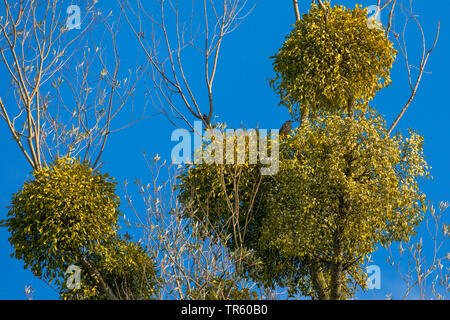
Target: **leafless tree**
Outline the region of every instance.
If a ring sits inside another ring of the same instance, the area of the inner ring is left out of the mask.
[[[118,0],[121,6],[131,30],[137,39],[151,67],[149,74],[154,85],[149,95],[152,99],[152,103],[177,127],[180,121],[194,130],[193,120],[199,120],[208,128],[214,125],[214,95],[213,88],[224,39],[228,34],[232,33],[252,10],[247,0],[207,0],[187,2],[188,1],[168,0],[145,1],[137,0]],[[198,88],[199,81],[205,84],[203,88]]]
[[[450,230],[448,225],[444,221],[444,215],[450,204],[441,202],[439,206],[439,213],[431,206],[429,215],[424,222],[426,229],[426,233],[420,235],[406,243],[399,243],[397,249],[392,246],[387,248],[389,253],[388,262],[398,273],[405,286],[404,294],[402,298],[407,299],[411,294],[416,293],[422,299],[448,299],[450,292],[450,244],[449,240],[450,236]],[[423,248],[423,240],[432,243],[432,247]]]
[[[151,174],[150,183],[144,184],[138,180],[137,184],[140,193],[145,202],[145,210],[138,210],[135,202],[127,191],[128,203],[135,215],[135,219],[130,218],[128,223],[140,231],[142,241],[150,251],[155,253],[162,283],[159,295],[159,299],[205,299],[209,298],[222,299],[229,299],[233,296],[231,291],[236,289],[243,290],[255,291],[261,299],[276,298],[278,293],[272,290],[258,287],[256,283],[248,280],[237,270],[243,261],[251,256],[251,252],[240,250],[230,251],[224,244],[232,235],[227,232],[222,232],[215,227],[213,235],[211,226],[191,219],[194,213],[192,208],[186,207],[179,202],[176,187],[181,169],[173,165],[169,165],[155,157],[152,161],[147,161],[148,168]]]
[[[116,128],[111,123],[127,105],[133,96],[137,81],[141,78],[145,71],[145,66],[123,73],[117,40],[121,17],[105,14],[96,8],[96,0],[88,0],[78,3],[80,10],[80,21],[79,28],[71,28],[69,22],[71,2],[54,0],[25,0],[15,1],[3,0],[1,5],[0,32],[0,69],[10,82],[9,90],[0,94],[0,113],[21,151],[34,170],[44,166],[55,157],[66,156],[73,157],[78,156],[85,160],[91,160],[95,168],[98,164],[110,134],[127,126],[142,118],[144,113],[131,116],[129,122]]]

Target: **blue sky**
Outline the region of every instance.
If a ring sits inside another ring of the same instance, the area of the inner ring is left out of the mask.
[[[278,106],[278,99],[267,83],[273,74],[270,56],[274,55],[291,29],[294,18],[291,1],[278,1],[260,0],[251,14],[236,31],[225,39],[218,68],[214,94],[216,115],[219,121],[227,121],[228,127],[238,128],[242,122],[248,128],[278,128],[290,117],[285,109]],[[418,14],[430,46],[435,33],[437,21],[441,22],[441,32],[438,44],[427,65],[427,73],[424,77],[416,98],[396,129],[404,131],[411,127],[424,136],[426,156],[434,179],[421,182],[423,190],[435,205],[441,201],[450,201],[450,171],[448,167],[450,156],[450,108],[448,82],[450,70],[448,62],[449,42],[450,0],[413,0],[413,7]],[[149,175],[146,171],[145,162],[141,152],[145,151],[148,155],[159,154],[162,159],[170,160],[170,151],[176,143],[169,140],[174,129],[164,117],[158,116],[140,122],[128,129],[112,136],[103,156],[103,169],[119,181],[119,193],[123,200],[123,180],[133,181],[138,178],[145,182]],[[34,297],[38,299],[56,299],[58,294],[28,271],[23,269],[23,262],[10,258],[12,249],[8,242],[8,231],[0,227],[0,299],[25,299],[24,286],[31,284],[35,290]],[[30,168],[14,142],[5,124],[0,122],[0,143],[2,154],[0,161],[0,219],[5,219],[11,195],[21,187],[29,174]],[[389,125],[393,121],[408,98],[409,93],[405,68],[399,55],[392,73],[393,84],[379,93],[372,104],[385,118]],[[386,293],[393,293],[394,297],[400,289],[398,279],[385,262],[385,256],[381,250],[373,256],[374,264],[380,265],[382,273],[382,289],[372,291],[357,297],[364,298],[383,298]],[[120,52],[122,60],[133,65],[136,55],[137,46],[125,27],[119,37]],[[411,39],[411,60],[418,58],[413,54],[421,49],[417,29],[412,28],[409,32]],[[99,0],[99,6],[109,10],[118,10],[113,1]],[[7,78],[2,76],[0,82],[1,93],[8,87]],[[333,1],[350,7],[356,5],[355,1]],[[375,0],[358,2],[365,6],[376,4]],[[302,12],[310,1],[300,0]],[[194,83],[198,90],[203,90],[199,81]],[[135,105],[144,104],[142,98],[135,101]],[[127,214],[127,208],[123,204],[123,212]],[[137,90],[144,90],[143,84]]]

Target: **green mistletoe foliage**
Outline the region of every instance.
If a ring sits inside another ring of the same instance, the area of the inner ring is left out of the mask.
[[[179,192],[179,201],[187,208],[191,209],[186,211],[195,213],[194,220],[204,223],[211,227],[211,233],[215,236],[225,236],[227,243],[232,250],[239,248],[252,235],[247,231],[255,228],[253,219],[249,218],[255,214],[255,209],[261,206],[263,196],[260,190],[263,178],[260,173],[262,167],[261,163],[253,164],[249,157],[250,151],[250,142],[254,143],[254,149],[258,150],[259,133],[255,133],[255,140],[247,136],[239,144],[236,139],[233,143],[234,163],[228,164],[226,160],[224,164],[212,163],[204,163],[196,165],[188,165],[185,171],[180,176],[177,188]],[[271,145],[267,144],[267,155],[271,154]],[[232,240],[237,238],[241,239],[240,244]],[[227,154],[227,145],[225,145],[223,154]],[[207,149],[209,145],[203,145],[203,150]],[[231,238],[226,237],[233,234]],[[239,154],[243,155],[242,159]]]
[[[351,287],[355,285],[365,288],[364,265],[378,244],[387,244],[393,241],[407,240],[414,232],[415,227],[419,224],[426,209],[425,195],[419,190],[418,179],[428,175],[428,168],[423,156],[422,137],[412,131],[407,139],[399,135],[389,138],[383,120],[368,110],[359,114],[354,120],[338,115],[326,115],[318,117],[308,126],[302,126],[282,143],[280,173],[270,181],[270,188],[266,188],[265,214],[258,231],[260,237],[256,247],[267,253],[277,253],[287,264],[279,267],[278,274],[269,269],[261,271],[271,280],[286,281],[293,291],[300,288],[303,294],[314,297],[322,290],[327,294],[334,267],[340,266],[346,277],[340,278],[345,284],[341,298],[351,296]],[[327,285],[323,288],[317,288],[321,284],[314,283],[314,277],[323,279]],[[302,266],[310,271],[304,274],[297,273],[295,266]]]
[[[388,40],[383,29],[369,28],[367,24],[367,11],[359,7],[349,9],[342,6],[336,6],[331,9],[329,2],[324,2],[327,8],[327,12],[313,4],[309,13],[299,20],[274,59],[273,63],[276,76],[270,83],[280,97],[280,104],[287,107],[294,118],[298,119],[310,109],[312,115],[316,114],[319,110],[338,111],[357,100],[367,102],[373,98],[376,92],[390,84],[389,72],[394,61],[396,52],[393,48],[393,44]]]
[[[366,287],[364,268],[370,255],[378,245],[409,239],[427,209],[425,195],[419,190],[419,178],[428,176],[428,167],[423,155],[423,138],[412,131],[408,137],[388,135],[384,121],[367,105],[377,91],[390,84],[389,74],[396,52],[382,29],[372,28],[367,19],[367,12],[360,7],[350,9],[325,3],[326,10],[313,5],[309,13],[298,22],[275,58],[274,67],[277,76],[270,83],[281,98],[281,105],[287,106],[294,119],[308,119],[290,135],[280,137],[279,171],[276,175],[260,177],[259,166],[248,162],[238,165],[199,165],[188,168],[180,180],[180,201],[195,213],[194,219],[209,226],[214,230],[225,230],[230,236],[225,238],[229,248],[252,252],[251,259],[243,265],[247,276],[267,286],[282,286],[288,288],[291,295],[299,293],[316,299],[343,299],[351,297],[356,287]]]
[[[123,300],[147,300],[154,299],[158,289],[157,275],[154,262],[151,255],[139,244],[119,238],[107,244],[107,250],[105,255],[101,256],[95,253],[89,255],[89,261],[101,275],[105,282],[117,298]],[[72,290],[64,286],[62,289],[61,298],[66,299],[77,300],[108,299],[108,296],[102,290],[98,279],[90,273],[89,267],[85,267],[82,274],[80,290]],[[87,266],[84,262],[80,264]]]
[[[50,279],[57,277],[61,263],[72,263],[75,252],[82,250],[93,252],[103,248],[99,244],[112,239],[117,234],[117,228],[119,199],[115,194],[115,183],[110,180],[108,176],[92,170],[86,164],[74,163],[66,159],[60,159],[53,165],[33,173],[33,179],[26,182],[21,190],[13,197],[6,224],[11,234],[10,242],[14,246],[16,258],[24,260],[26,267],[31,267],[32,272]]]
[[[343,299],[351,297],[357,287],[366,288],[364,266],[378,245],[407,240],[413,234],[427,208],[425,196],[419,188],[419,178],[428,176],[428,167],[423,155],[423,138],[412,131],[408,137],[388,135],[384,121],[368,105],[375,93],[390,84],[390,71],[396,52],[382,29],[372,28],[367,19],[367,12],[360,7],[349,9],[324,2],[326,10],[315,5],[298,21],[274,60],[275,79],[270,82],[281,98],[280,104],[288,107],[294,119],[308,119],[290,135],[280,137],[279,171],[276,175],[260,177],[259,166],[247,163],[239,165],[198,165],[187,169],[180,182],[180,200],[186,206],[192,207],[196,220],[211,226],[213,230],[225,230],[230,236],[226,238],[228,247],[252,252],[250,261],[246,261],[244,269],[247,276],[267,286],[284,286],[293,294],[300,293],[315,299]]]
[[[260,195],[253,190],[261,179],[258,165],[251,165],[247,163],[241,165],[237,164],[233,165],[222,165],[216,164],[210,165],[204,164],[190,167],[186,171],[180,178],[180,182],[179,187],[180,193],[179,200],[187,207],[194,207],[196,219],[205,223],[211,224],[216,230],[220,230],[219,234],[223,232],[230,234],[236,226],[231,219],[233,215],[238,221],[240,228],[248,228],[251,221],[247,221],[247,217],[252,214],[252,207],[256,206],[260,204]],[[236,247],[235,244],[230,243],[231,247]]]
[[[412,235],[426,209],[425,196],[419,189],[418,179],[428,175],[428,168],[423,156],[422,137],[413,132],[406,138],[399,135],[392,138],[388,137],[384,121],[367,107],[360,106],[354,120],[342,115],[323,114],[317,117],[307,126],[301,126],[290,135],[282,139],[280,154],[280,170],[276,175],[259,178],[258,165],[199,165],[188,169],[180,182],[180,198],[183,203],[192,207],[196,220],[224,230],[227,225],[230,236],[227,243],[231,249],[242,246],[256,255],[246,269],[248,276],[269,286],[280,285],[288,287],[291,293],[300,293],[315,298],[329,298],[333,267],[339,264],[347,276],[340,279],[344,284],[341,298],[350,297],[355,286],[365,287],[364,264],[377,245],[407,239]]]
[[[7,220],[2,221],[2,225],[7,227],[11,235],[9,240],[14,249],[13,256],[25,262],[25,268],[30,268],[34,274],[56,284],[63,298],[92,299],[106,298],[106,288],[112,289],[113,295],[137,298],[150,298],[153,292],[155,271],[152,260],[143,248],[118,236],[119,198],[115,193],[116,183],[108,175],[92,169],[88,164],[68,159],[58,159],[54,164],[33,173],[33,177],[12,198]],[[68,266],[73,264],[83,268],[81,286],[80,290],[69,290],[66,286],[66,277],[65,272]]]

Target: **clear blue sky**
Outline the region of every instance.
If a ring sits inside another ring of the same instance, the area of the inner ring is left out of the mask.
[[[266,81],[273,76],[270,57],[276,52],[291,29],[294,18],[291,0],[279,1],[260,0],[252,13],[236,31],[225,39],[215,85],[216,114],[220,121],[226,121],[229,127],[238,128],[242,121],[246,127],[279,128],[289,117],[286,110],[278,106],[278,100]],[[448,80],[450,69],[448,62],[450,37],[450,0],[412,0],[429,42],[433,39],[437,21],[441,21],[441,33],[438,45],[429,62],[427,70],[417,96],[407,113],[403,118],[397,129],[402,130],[412,127],[425,137],[425,153],[432,170],[433,180],[423,182],[422,187],[429,199],[436,204],[440,201],[450,201],[450,171],[448,167],[450,158],[450,110]],[[173,128],[165,118],[161,116],[142,121],[131,128],[112,136],[103,157],[104,164],[103,169],[119,181],[119,192],[122,197],[124,179],[131,181],[138,177],[145,182],[148,176],[141,150],[150,155],[158,153],[162,159],[170,160],[170,152],[175,143],[169,141]],[[32,284],[36,299],[56,299],[58,294],[27,270],[23,270],[23,262],[10,258],[12,249],[8,242],[8,231],[0,227],[0,299],[25,299],[24,286]],[[5,219],[12,193],[18,190],[29,175],[30,168],[14,142],[5,124],[0,122],[0,143],[2,154],[0,161],[0,175],[2,179],[0,187],[0,219]],[[398,60],[392,72],[393,85],[380,93],[372,104],[384,115],[388,125],[392,122],[408,98],[408,87],[403,62]],[[393,293],[395,297],[397,283],[394,272],[384,263],[385,256],[380,252],[373,256],[374,263],[382,267],[382,288],[361,296],[383,298],[385,293]],[[122,60],[133,65],[137,47],[125,27],[119,38]],[[99,0],[99,6],[117,13],[113,0]],[[0,83],[1,93],[8,85],[6,77],[1,76]],[[357,2],[346,0],[333,2],[353,7]],[[418,42],[412,42],[411,52],[421,49]],[[377,0],[359,1],[364,6],[375,4]],[[410,34],[414,37],[418,36],[417,29],[411,29]],[[308,0],[299,0],[303,11]],[[123,212],[127,214],[127,208],[123,205]],[[145,102],[135,101],[137,105]],[[140,85],[139,90],[145,89]]]

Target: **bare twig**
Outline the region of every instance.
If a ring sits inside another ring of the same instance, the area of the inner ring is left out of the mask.
[[[118,0],[131,30],[137,40],[151,67],[149,75],[154,86],[152,93],[152,101],[157,103],[156,108],[168,117],[171,122],[176,125],[179,120],[188,125],[190,129],[194,130],[192,120],[200,120],[208,128],[213,126],[214,114],[213,83],[215,79],[224,37],[234,31],[251,11],[251,8],[247,10],[247,0],[238,0],[234,1],[224,0],[205,0],[192,3],[191,7],[174,0],[166,0],[151,2],[136,1],[134,7],[129,0]],[[188,49],[193,49],[192,54],[200,54],[200,63],[194,62],[200,72],[190,72],[189,78],[186,71],[190,62],[185,58]],[[206,86],[207,105],[203,106],[199,98],[202,94],[201,90],[194,90],[194,84],[196,76],[201,76]],[[196,12],[201,13],[201,19],[195,20]],[[159,12],[159,15],[150,14],[152,7],[154,12]]]

